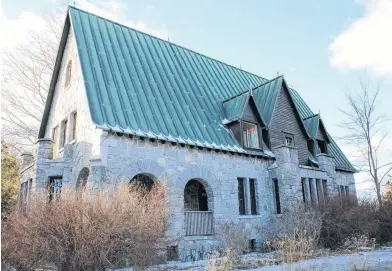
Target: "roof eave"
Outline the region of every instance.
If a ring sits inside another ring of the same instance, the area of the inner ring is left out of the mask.
[[[69,12],[68,10],[65,20],[61,38],[60,40],[59,47],[52,76],[48,92],[47,100],[46,101],[43,115],[39,131],[38,138],[44,138],[47,124],[49,116],[51,105],[53,100],[54,92],[57,82],[58,77],[65,48],[67,41],[68,35],[70,28],[70,23]]]

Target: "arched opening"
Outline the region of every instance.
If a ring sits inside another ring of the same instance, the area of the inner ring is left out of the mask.
[[[206,190],[203,184],[197,180],[195,179],[191,179],[186,185],[184,191],[184,210],[187,211],[208,211],[208,198]]]
[[[68,87],[70,84],[71,80],[72,64],[72,60],[69,60],[68,64],[67,65],[65,79],[65,87]]]
[[[87,182],[89,175],[89,169],[86,167],[84,167],[80,172],[77,179],[76,185],[76,189],[81,189],[86,187]]]
[[[211,189],[205,181],[197,179],[192,179],[185,184],[184,193],[184,204],[185,226],[185,234],[188,236],[198,236],[209,235],[213,234],[213,224],[212,201],[212,193]]]
[[[131,186],[133,184],[138,186],[148,191],[150,191],[154,184],[154,180],[156,180],[156,179],[153,175],[142,173],[143,174],[138,174],[131,179],[130,182]]]

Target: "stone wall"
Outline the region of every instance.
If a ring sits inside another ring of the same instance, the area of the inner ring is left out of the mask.
[[[101,161],[106,170],[105,182],[109,185],[114,187],[122,182],[129,182],[136,174],[143,173],[154,176],[167,185],[169,209],[172,213],[171,225],[168,234],[169,239],[179,240],[177,243],[180,249],[180,253],[183,260],[193,254],[189,250],[197,251],[198,249],[205,250],[207,242],[211,246],[217,245],[215,237],[205,237],[200,242],[200,237],[185,237],[184,212],[184,189],[187,182],[192,179],[201,180],[206,189],[211,202],[210,206],[215,226],[224,221],[232,221],[236,223],[241,223],[252,231],[252,239],[259,239],[256,226],[260,226],[266,223],[273,213],[274,205],[271,181],[267,169],[272,160],[241,156],[232,154],[194,148],[155,141],[145,140],[107,133],[101,137]],[[238,191],[237,180],[238,176],[245,179],[252,178],[256,179],[256,192],[258,200],[257,205],[257,215],[239,215]],[[203,243],[202,248],[196,244]]]

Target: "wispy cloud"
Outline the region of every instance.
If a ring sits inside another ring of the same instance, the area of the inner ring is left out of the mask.
[[[165,39],[169,38],[169,32],[164,25],[157,27],[153,27],[149,26],[146,22],[139,20],[132,20],[126,16],[126,11],[129,5],[124,2],[120,1],[109,1],[98,3],[92,3],[88,0],[79,0],[75,3],[77,7],[100,16],[108,19],[122,24],[146,33]]]
[[[369,1],[359,1],[364,6],[365,12],[364,16],[354,21],[341,33],[337,36],[329,46],[330,60],[331,66],[340,70],[361,69],[366,69],[379,75],[392,75],[392,13],[392,0],[373,0]]]
[[[1,36],[0,43],[0,48],[7,49],[11,49],[16,46],[24,43],[28,41],[28,36],[31,32],[38,33],[43,32],[46,27],[45,18],[40,14],[25,10],[22,10],[18,16],[14,18],[10,18],[1,8],[0,12],[1,18],[1,28],[0,32]],[[168,39],[169,32],[164,25],[156,27],[150,26],[149,23],[141,20],[133,20],[128,17],[126,11],[129,6],[129,4],[125,2],[112,0],[108,1],[94,1],[94,3],[89,0],[79,0],[75,2],[76,7],[98,15],[133,28],[164,39]],[[61,14],[62,18],[63,18],[65,14]]]

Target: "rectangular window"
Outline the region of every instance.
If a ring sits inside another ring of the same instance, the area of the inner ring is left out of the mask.
[[[345,195],[348,196],[349,196],[349,187],[348,186],[344,186],[345,191]]]
[[[321,203],[322,197],[321,199],[322,192],[321,181],[320,179],[316,179],[316,187],[317,195],[318,203]]]
[[[251,208],[251,214],[253,215],[257,215],[257,211],[256,196],[256,183],[255,185],[256,180],[254,179],[249,179],[250,192]]]
[[[59,197],[61,192],[62,182],[62,176],[59,176],[55,177],[50,177],[49,180],[47,188],[48,192],[48,197],[49,201],[60,198]]]
[[[244,179],[242,178],[238,178],[238,191],[239,209],[239,214],[241,215],[245,215],[245,196],[244,183]]]
[[[327,151],[327,146],[326,142],[321,140],[317,140],[319,153],[323,153],[325,154],[329,153]]]
[[[254,124],[247,122],[243,122],[243,138],[244,146],[250,148],[260,148],[259,144],[258,131],[258,126]]]
[[[274,184],[275,201],[276,205],[276,212],[277,214],[281,214],[281,208],[280,201],[279,188],[278,179],[275,179],[273,180]]]
[[[62,121],[61,126],[60,144],[60,148],[63,148],[67,141],[67,136],[68,120],[66,119]]]
[[[58,125],[54,127],[52,131],[52,138],[54,143],[53,150],[53,157],[55,158],[56,155],[58,151],[59,147],[59,125]]]
[[[250,252],[255,252],[256,250],[256,239],[250,239],[249,242],[249,248]]]
[[[285,147],[286,146],[291,146],[291,147],[295,146],[294,137],[294,135],[290,133],[283,132],[283,138]]]
[[[310,195],[311,203],[314,203],[315,201],[314,192],[314,188],[312,184],[313,183],[313,179],[309,178],[308,181],[309,179],[309,187]]]
[[[31,200],[32,183],[32,179],[29,179],[28,184],[28,196],[27,194],[29,200],[30,198]]]
[[[303,202],[306,203],[306,186],[305,181],[306,183],[306,178],[302,178],[301,180],[302,188]]]
[[[70,141],[75,140],[76,138],[76,134],[77,118],[77,112],[75,112],[77,111],[73,112],[71,118],[72,116],[72,127]]]
[[[344,186],[343,185],[339,185],[339,193],[342,197],[344,194]]]
[[[324,197],[325,198],[329,197],[328,196],[327,187],[327,180],[322,180],[323,191]]]
[[[178,246],[168,246],[167,249],[167,260],[170,261],[178,261],[179,259]]]

